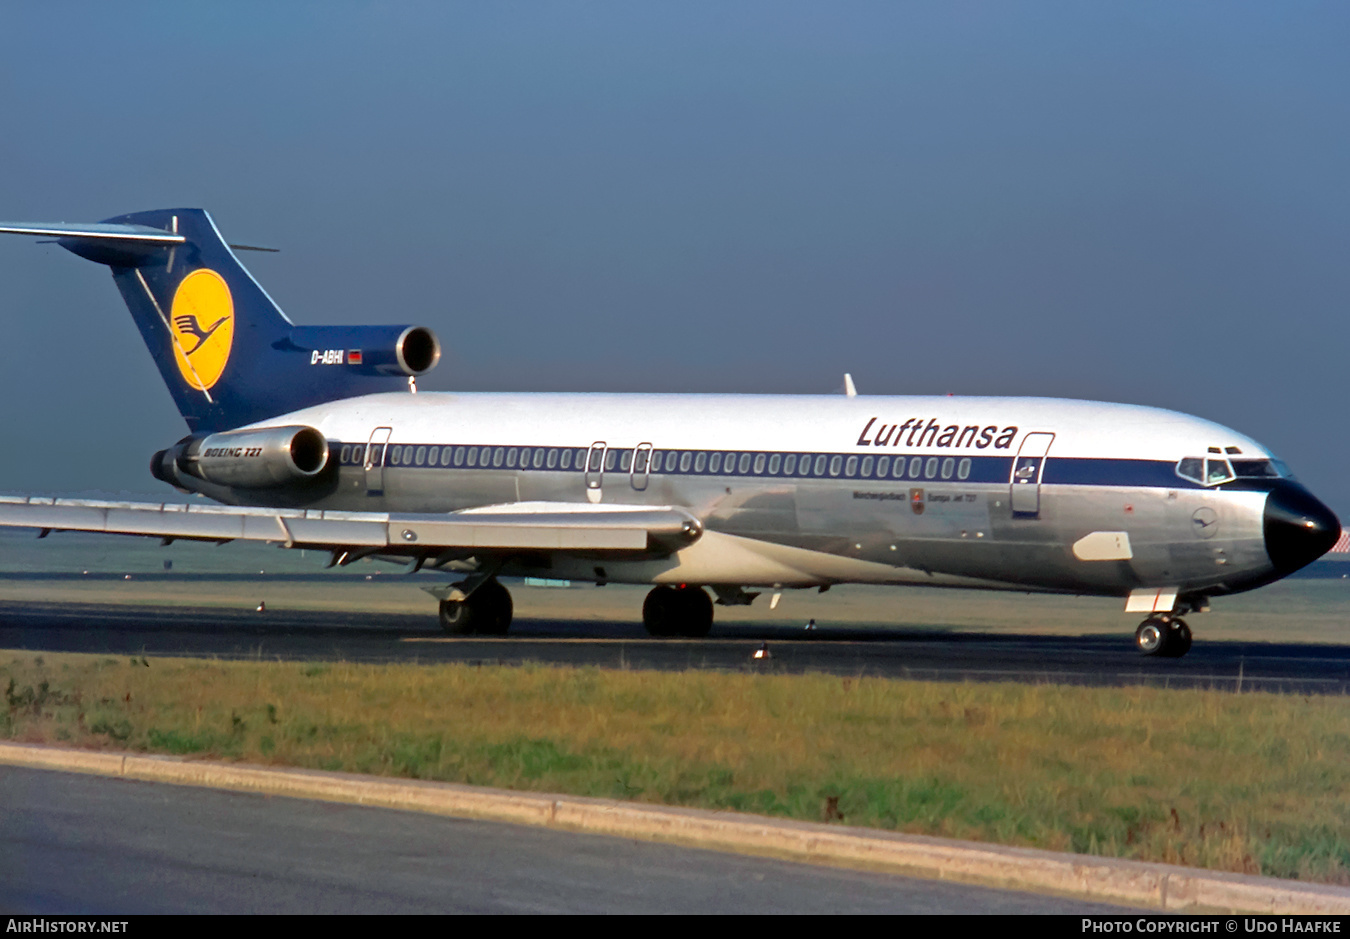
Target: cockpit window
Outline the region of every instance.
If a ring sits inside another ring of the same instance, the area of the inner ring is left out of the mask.
[[[1231,461],[1234,473],[1241,478],[1278,478],[1282,475],[1275,465],[1273,461],[1264,459],[1236,459]]]
[[[1226,482],[1235,478],[1233,472],[1226,459],[1211,457],[1206,459],[1205,480],[1205,485],[1214,485]]]
[[[1192,457],[1180,460],[1176,468],[1176,473],[1183,478],[1202,484],[1204,483],[1203,472],[1203,459]]]
[[[1292,477],[1288,467],[1276,458],[1233,458],[1219,453],[1219,448],[1210,446],[1207,457],[1186,457],[1178,462],[1175,470],[1178,476],[1206,486],[1220,485],[1238,478],[1249,479],[1272,479]],[[1229,447],[1230,453],[1237,448]]]

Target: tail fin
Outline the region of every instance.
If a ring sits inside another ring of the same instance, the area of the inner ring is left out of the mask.
[[[179,409],[192,432],[212,432],[260,421],[303,407],[352,396],[406,388],[408,378],[429,370],[439,360],[439,344],[429,329],[405,326],[295,327],[238,260],[206,211],[199,209],[170,209],[133,213],[90,225],[25,225],[0,223],[0,233],[55,236],[58,243],[79,256],[107,265]]]

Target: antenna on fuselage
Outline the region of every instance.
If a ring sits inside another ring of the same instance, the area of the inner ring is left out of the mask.
[[[845,373],[842,392],[847,396],[852,397],[857,396],[857,391],[852,377],[850,373]]]

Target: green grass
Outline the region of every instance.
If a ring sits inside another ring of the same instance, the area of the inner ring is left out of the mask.
[[[722,809],[1345,884],[1350,882],[1350,702],[1346,698],[1012,684],[950,684],[833,677],[610,672],[588,669],[229,662],[0,652],[0,738],[197,756]]]

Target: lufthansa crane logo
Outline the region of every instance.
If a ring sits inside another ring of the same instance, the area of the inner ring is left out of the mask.
[[[182,280],[174,295],[170,315],[176,363],[185,381],[195,389],[205,391],[214,386],[222,375],[231,354],[234,330],[234,312],[231,294],[223,278],[214,271],[203,268],[194,271]]]

